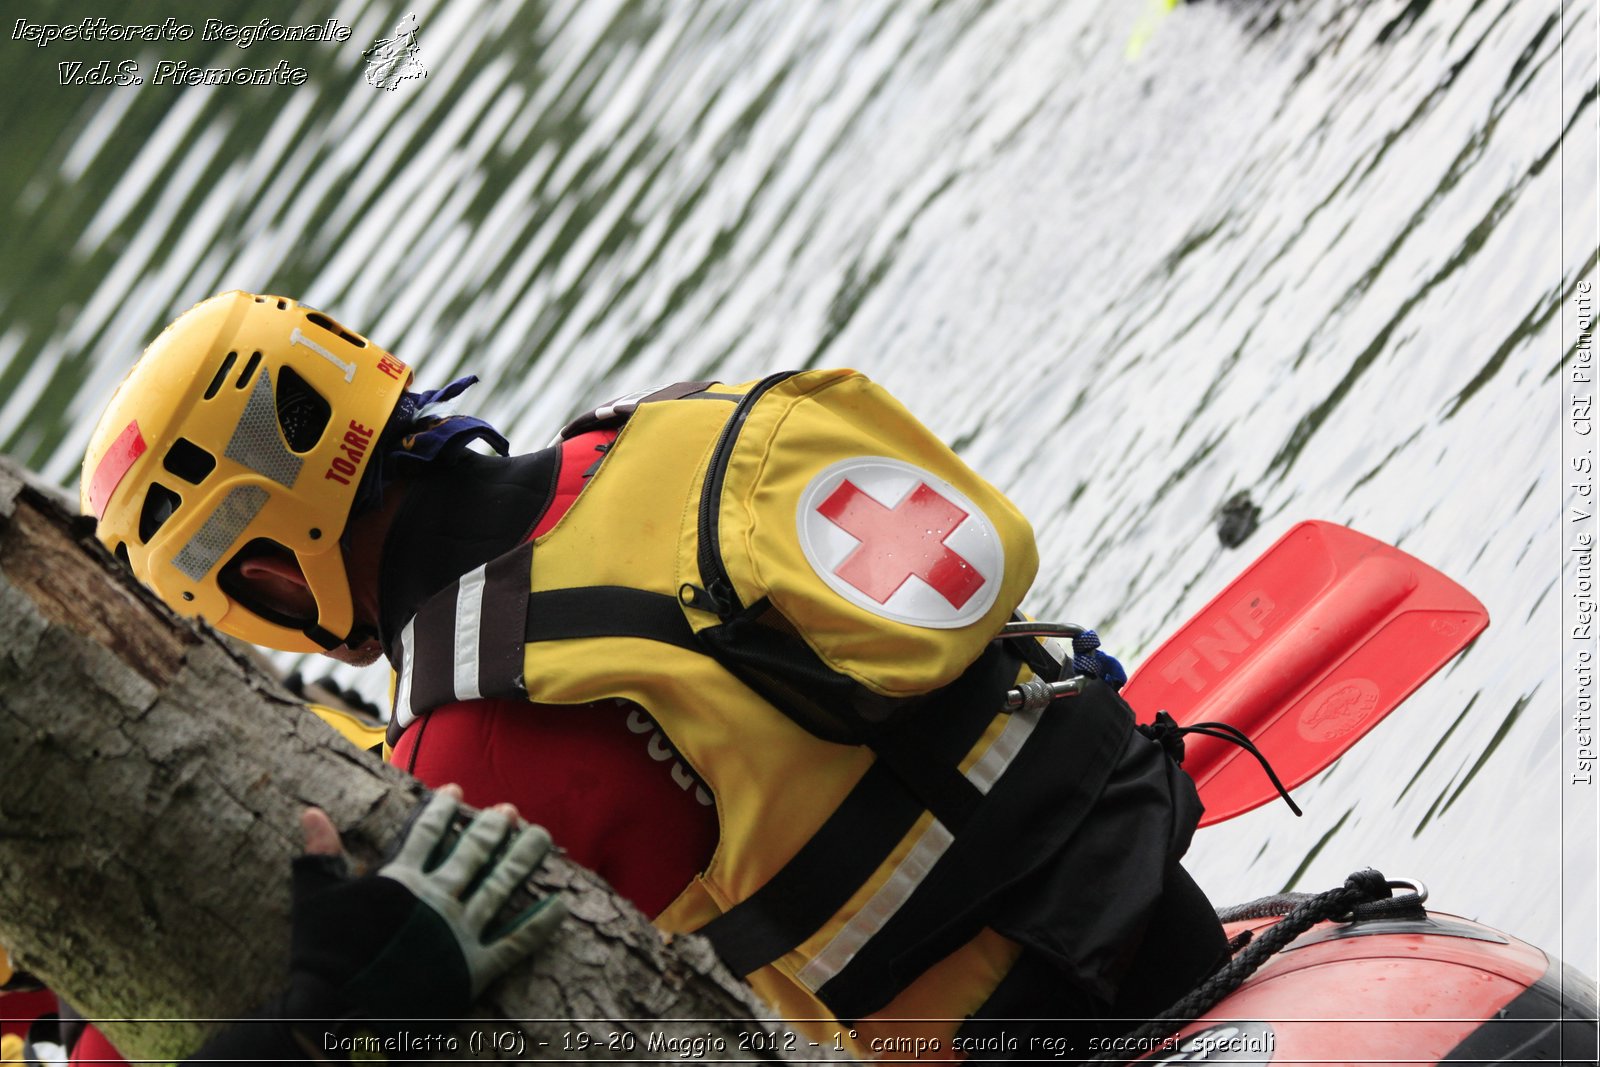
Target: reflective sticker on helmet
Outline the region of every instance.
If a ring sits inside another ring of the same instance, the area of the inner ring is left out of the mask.
[[[207,575],[256,517],[269,499],[267,490],[259,485],[246,485],[233,488],[195,534],[173,559],[173,566],[192,581],[199,582]]]
[[[135,420],[130,422],[114,440],[103,455],[92,476],[89,491],[89,504],[97,520],[102,518],[110,497],[123,479],[133,464],[146,450],[147,446]]]
[[[329,350],[301,333],[300,329],[296,328],[291,331],[290,344],[300,344],[313,350],[341,370],[347,383],[352,383],[358,366],[352,362],[348,363],[338,358]]]
[[[304,461],[289,449],[280,430],[272,386],[267,375],[263,374],[257,378],[246,406],[225,450],[227,457],[288,488],[292,488]]]
[[[995,527],[971,501],[944,480],[911,464],[885,457],[858,457],[834,463],[813,478],[801,496],[797,517],[799,538],[804,554],[816,573],[837,593],[869,612],[905,623],[932,628],[956,628],[982,617],[995,600],[1004,571],[1004,549]]]

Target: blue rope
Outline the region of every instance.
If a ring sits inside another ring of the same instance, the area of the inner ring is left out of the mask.
[[[1127,680],[1127,673],[1117,659],[1100,650],[1100,639],[1094,630],[1086,630],[1073,638],[1073,669],[1077,674],[1091,676],[1104,682],[1114,690],[1119,690]]]

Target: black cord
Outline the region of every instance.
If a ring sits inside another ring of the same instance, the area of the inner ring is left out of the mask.
[[[1183,737],[1188,734],[1198,734],[1234,744],[1254,757],[1259,763],[1279,795],[1297,817],[1304,814],[1293,800],[1265,757],[1245,733],[1231,724],[1220,722],[1202,722],[1181,726],[1165,711],[1159,711],[1153,723],[1140,725],[1138,729],[1148,737],[1162,744],[1171,758],[1181,765],[1184,755]]]
[[[1126,1049],[1147,1050],[1203,1015],[1237,989],[1274,954],[1319,922],[1348,915],[1359,905],[1391,896],[1392,891],[1382,873],[1369,869],[1351,874],[1342,886],[1311,897],[1294,907],[1281,921],[1262,932],[1238,955],[1162,1014],[1112,1044],[1119,1052],[1107,1051],[1085,1062],[1127,1062]]]

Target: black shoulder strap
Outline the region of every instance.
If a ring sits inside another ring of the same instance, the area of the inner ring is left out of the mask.
[[[584,637],[638,637],[701,652],[676,597],[626,587],[600,586],[529,592],[533,545],[527,543],[468,574],[433,596],[401,631],[389,655],[397,673],[394,714],[388,735],[391,745],[416,716],[448,703],[481,698],[527,698],[524,665],[526,643]]]
[[[402,627],[387,653],[396,673],[394,711],[387,736],[392,745],[417,714],[454,701],[491,697],[525,697],[523,673],[523,633],[533,546],[524,544],[470,571],[428,598],[414,617]]]
[[[524,637],[529,642],[591,637],[636,637],[660,642],[702,653],[677,597],[621,586],[590,586],[543,591],[527,594]]]

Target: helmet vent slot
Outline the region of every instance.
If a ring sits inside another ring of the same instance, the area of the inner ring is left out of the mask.
[[[132,569],[131,559],[126,542],[119,540],[115,548],[114,553],[115,557],[127,568]]]
[[[147,543],[181,505],[181,496],[157,482],[152,482],[147,491],[139,522],[139,535],[141,542]]]
[[[338,336],[347,342],[359,348],[364,348],[368,345],[365,339],[344,327],[321,312],[312,311],[307,313],[307,320],[316,325]]]
[[[225,357],[203,395],[203,399],[209,400],[218,393],[226,377],[237,358],[237,353],[230,351]]]
[[[262,353],[254,350],[235,383],[236,388],[243,389],[251,380],[262,359]]]
[[[185,438],[179,437],[162,460],[165,469],[192,484],[199,485],[216,466],[216,460],[214,455]]]
[[[310,451],[320,440],[331,418],[331,405],[319,392],[291,368],[285,366],[279,370],[275,393],[277,418],[285,440],[292,452],[302,454]]]

